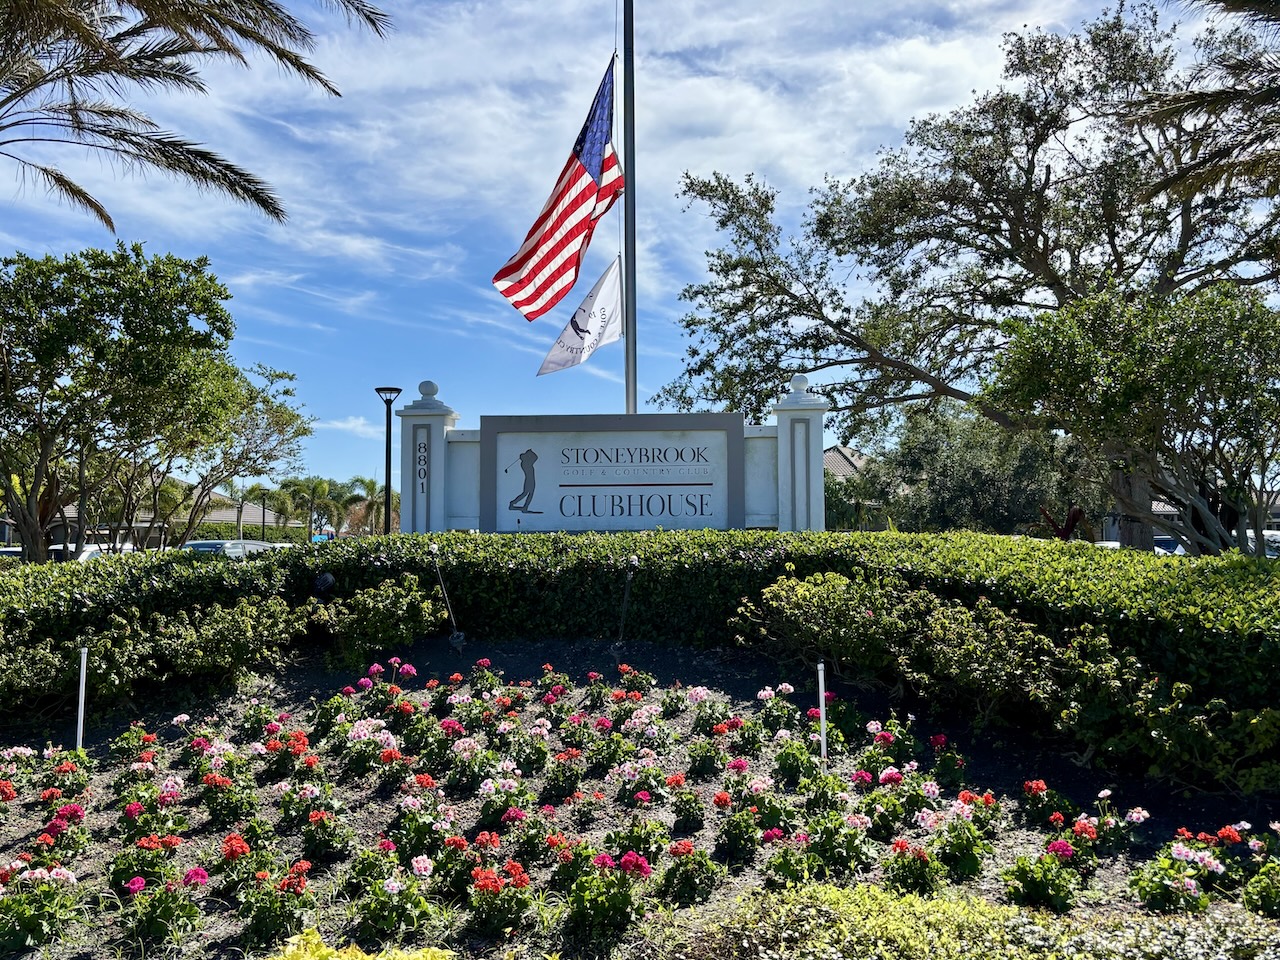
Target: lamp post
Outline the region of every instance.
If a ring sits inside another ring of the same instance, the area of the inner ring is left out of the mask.
[[[391,493],[390,478],[392,450],[392,404],[402,391],[400,387],[379,387],[374,390],[384,402],[386,409],[385,449],[385,462],[384,535],[389,535],[391,528]]]

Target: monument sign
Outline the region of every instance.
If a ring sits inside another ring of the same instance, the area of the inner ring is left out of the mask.
[[[744,426],[741,414],[643,414],[639,415],[482,416],[480,432],[480,530],[487,532],[552,531],[560,530],[727,529],[744,526]]]

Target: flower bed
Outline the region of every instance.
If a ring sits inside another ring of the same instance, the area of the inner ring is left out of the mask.
[[[847,701],[828,694],[825,761],[817,702],[778,679],[743,703],[700,685],[659,687],[649,673],[626,665],[572,677],[549,663],[533,678],[511,679],[486,658],[468,673],[423,679],[412,665],[393,658],[303,711],[255,700],[221,716],[178,716],[160,730],[130,725],[100,758],[58,748],[0,751],[0,951],[47,943],[48,956],[166,942],[208,940],[207,957],[234,949],[262,950],[315,925],[329,942],[442,944],[477,957],[510,940],[557,945],[570,957],[635,938],[657,906],[685,907],[750,889],[785,890],[872,882],[898,895],[963,891],[1062,912],[1083,910],[1081,902],[1191,914],[1213,905],[1280,916],[1280,830],[1238,822],[1170,837],[1154,858],[1132,864],[1130,840],[1148,818],[1144,809],[1117,807],[1106,790],[1081,809],[1041,780],[1028,779],[1019,796],[999,796],[968,778],[966,762],[941,730],[919,730],[911,716],[864,717]]]

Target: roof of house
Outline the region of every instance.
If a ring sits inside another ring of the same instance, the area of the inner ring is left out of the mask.
[[[823,464],[825,470],[838,477],[854,476],[858,474],[867,461],[867,457],[852,448],[838,445],[824,449]]]

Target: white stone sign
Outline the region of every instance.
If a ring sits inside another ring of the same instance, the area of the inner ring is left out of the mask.
[[[740,414],[670,415],[481,417],[480,529],[489,532],[732,528],[744,525],[744,425]]]

